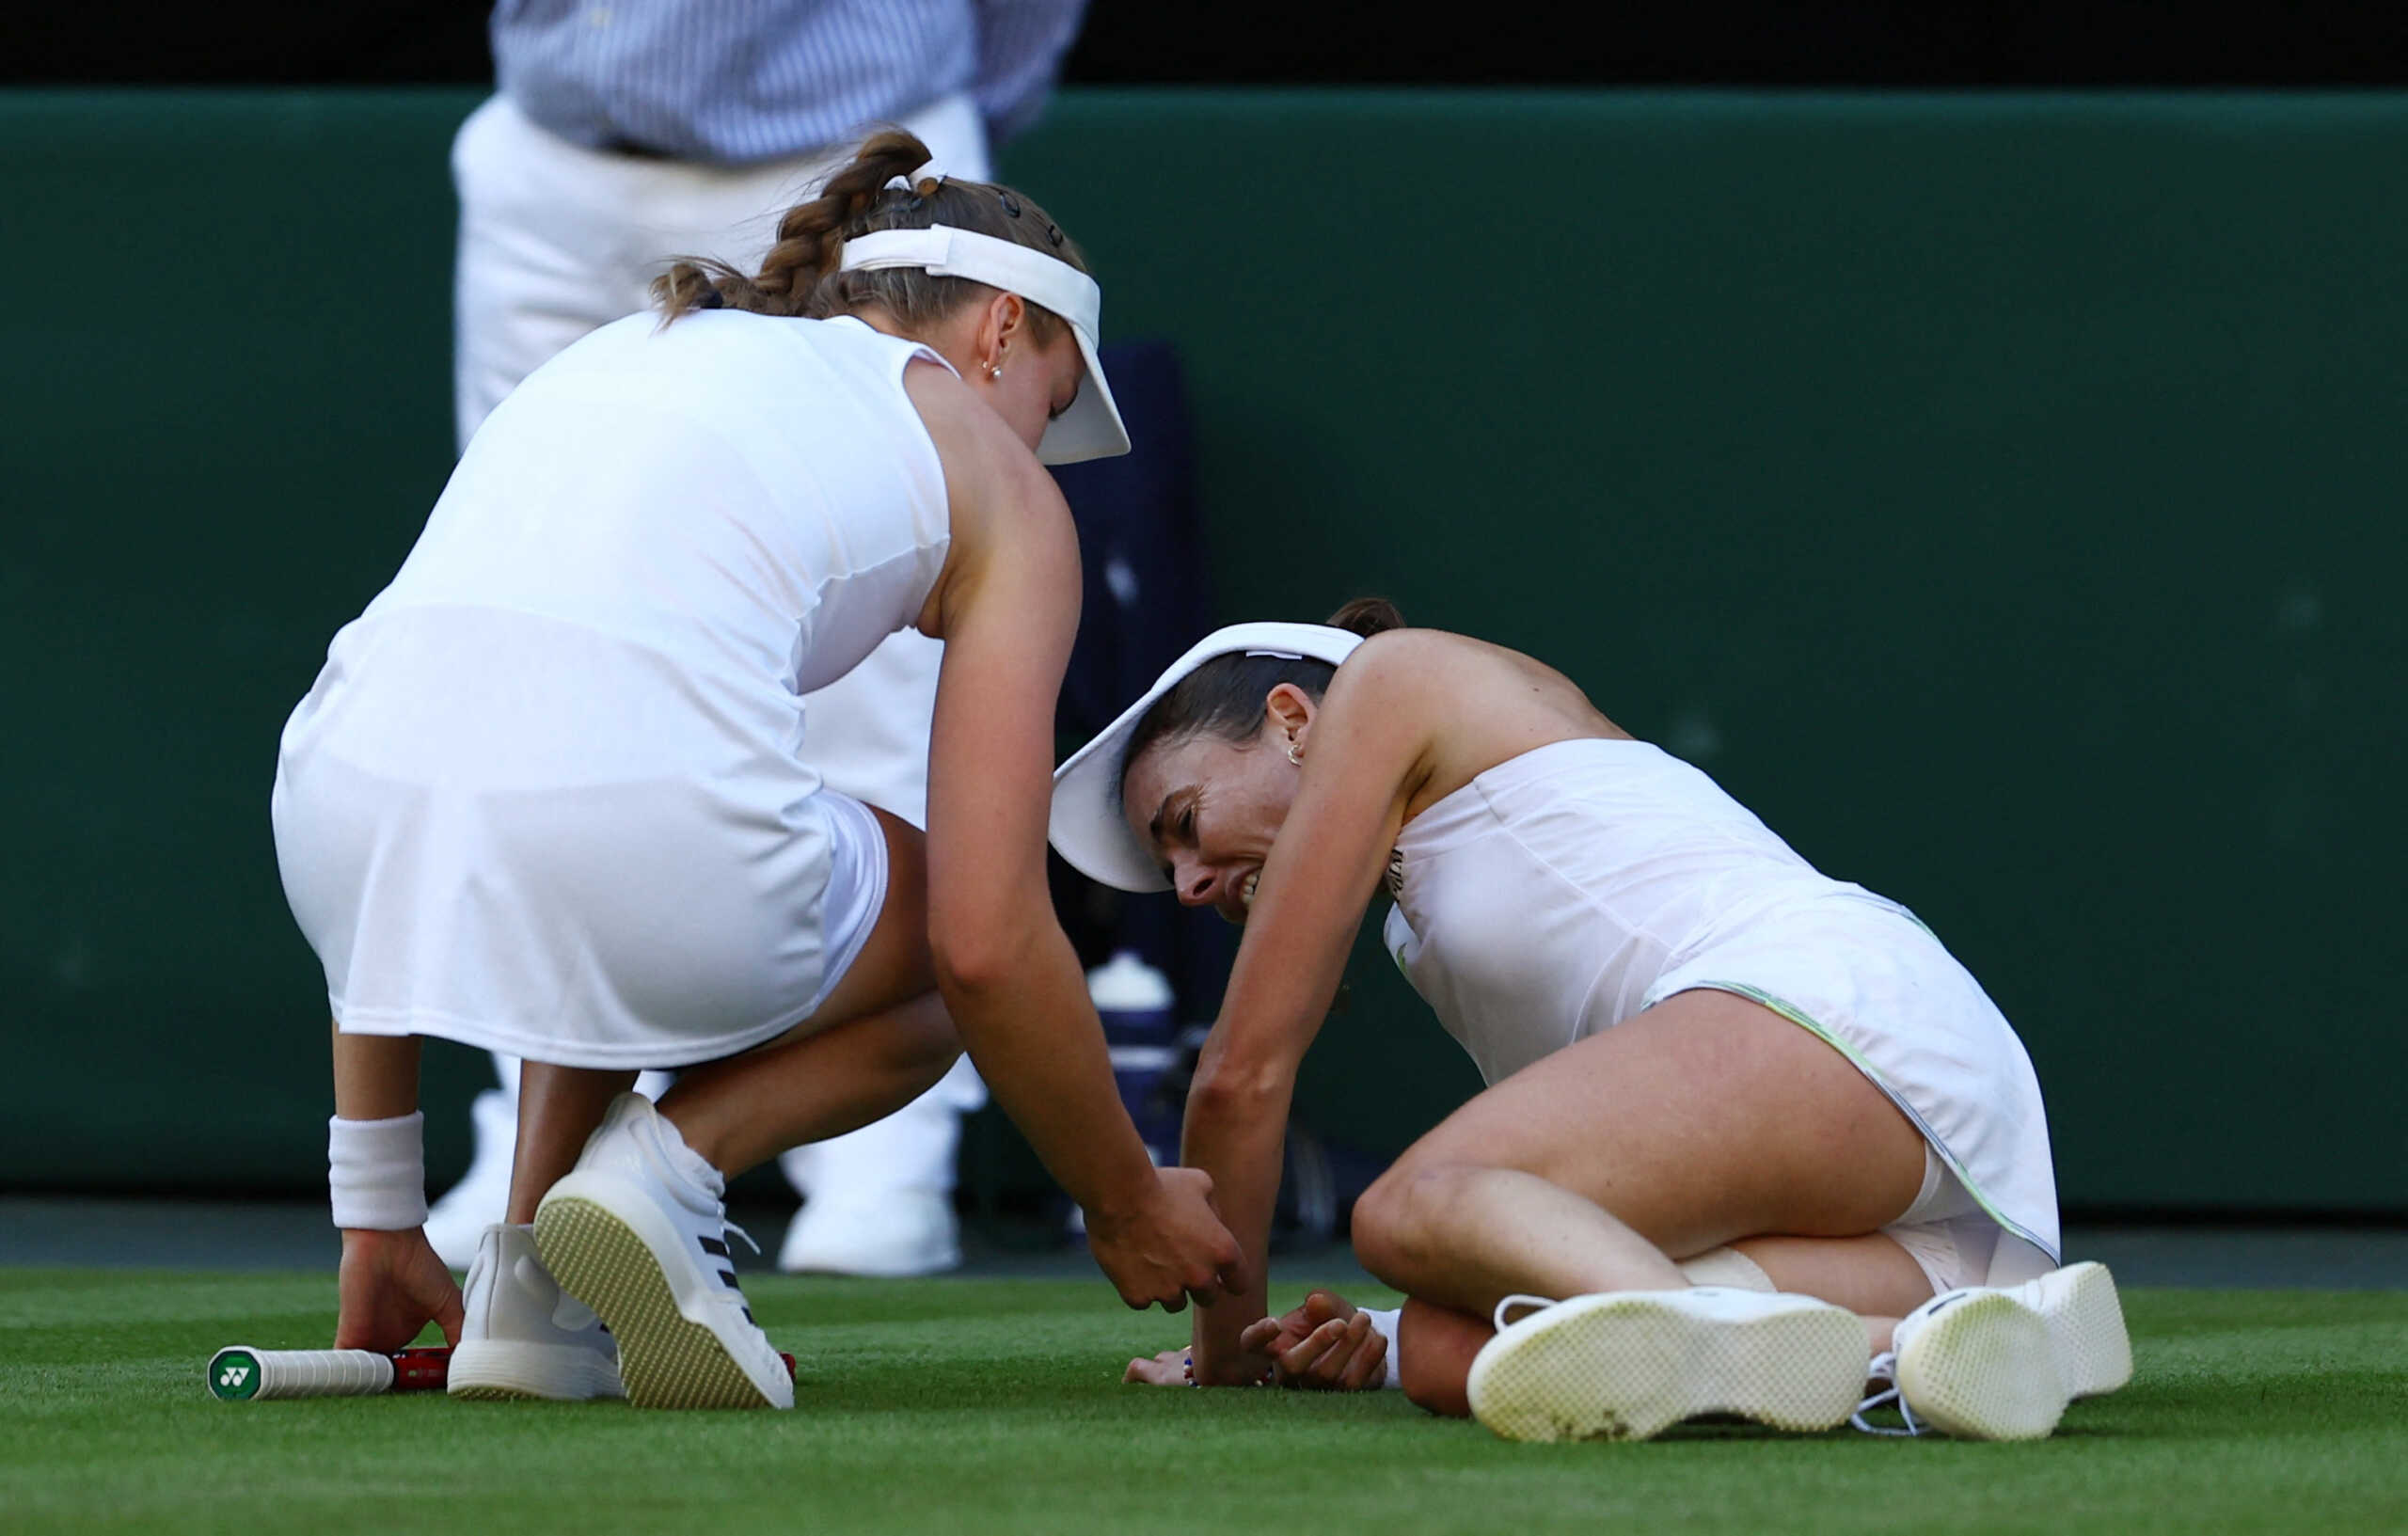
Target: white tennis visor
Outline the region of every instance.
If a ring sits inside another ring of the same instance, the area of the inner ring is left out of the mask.
[[[1120,784],[1128,744],[1143,717],[1168,691],[1205,663],[1232,653],[1342,663],[1364,638],[1351,631],[1321,625],[1261,622],[1225,626],[1200,641],[1162,673],[1147,692],[1056,769],[1048,832],[1053,846],[1076,870],[1103,884],[1131,892],[1152,892],[1171,889],[1149,847],[1126,823]]]
[[[908,267],[980,282],[1011,293],[1069,323],[1085,364],[1085,377],[1071,405],[1048,426],[1037,451],[1041,463],[1067,464],[1129,452],[1131,443],[1099,360],[1101,289],[1093,278],[1067,262],[1017,243],[942,224],[926,230],[875,231],[846,240],[838,267],[843,271]]]

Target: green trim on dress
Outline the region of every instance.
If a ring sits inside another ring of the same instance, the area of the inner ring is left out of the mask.
[[[1788,1002],[1751,984],[1734,981],[1702,980],[1686,984],[1680,990],[1720,990],[1751,1001],[1812,1033],[1843,1054],[1906,1116],[1983,1211],[2004,1230],[2027,1243],[2054,1260],[2062,1257],[2047,1243],[2001,1212],[1957,1158],[1908,1101],[1851,1044]],[[1667,1000],[1656,997],[1649,1006]]]

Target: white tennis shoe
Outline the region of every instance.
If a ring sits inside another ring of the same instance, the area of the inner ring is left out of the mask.
[[[2013,1288],[1963,1288],[1936,1296],[1897,1322],[1892,1352],[1874,1361],[1873,1374],[1892,1380],[1893,1388],[1867,1401],[1866,1410],[1894,1398],[1911,1433],[1927,1427],[1961,1439],[2034,1440],[2052,1433],[2070,1401],[2117,1390],[2133,1373],[2129,1338],[2113,1277],[2103,1265],[2083,1261]],[[1891,1433],[1865,1423],[1860,1411],[1859,1428]]]
[[[1646,1439],[1676,1422],[1706,1414],[1731,1414],[1787,1431],[1821,1431],[1846,1422],[1862,1394],[1866,1356],[1865,1330],[1855,1314],[1811,1298],[1719,1288],[1600,1293],[1551,1305],[1537,1298],[1511,1297],[1497,1307],[1498,1333],[1474,1357],[1467,1393],[1475,1417],[1501,1437],[1513,1440]],[[1503,1317],[1519,1305],[1543,1307],[1507,1327]]]
[[[446,1391],[452,1396],[474,1400],[538,1399],[568,1401],[624,1397],[615,1343],[594,1312],[563,1290],[542,1264],[531,1227],[492,1224],[483,1233],[468,1269],[461,1338],[449,1362]]]
[[[615,1098],[573,1171],[551,1188],[538,1208],[534,1235],[542,1259],[564,1289],[593,1307],[616,1339],[627,1398],[640,1407],[792,1407],[792,1377],[749,1309],[729,1258],[722,1182],[641,1094]]]
[[[864,1200],[850,1193],[813,1195],[792,1222],[782,1243],[778,1263],[780,1271],[892,1278],[924,1276],[959,1268],[961,1261],[958,1218],[946,1195],[926,1189],[883,1192],[877,1200]]]

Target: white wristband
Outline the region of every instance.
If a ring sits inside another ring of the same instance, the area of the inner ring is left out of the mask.
[[[403,1230],[422,1227],[427,1217],[422,1143],[423,1114],[416,1111],[408,1116],[372,1120],[330,1118],[328,1147],[330,1199],[334,1223],[338,1227]]]
[[[1401,1364],[1398,1342],[1398,1331],[1402,1309],[1385,1310],[1362,1308],[1363,1313],[1370,1319],[1371,1328],[1383,1338],[1386,1343],[1385,1373],[1381,1386],[1385,1388],[1402,1388]]]

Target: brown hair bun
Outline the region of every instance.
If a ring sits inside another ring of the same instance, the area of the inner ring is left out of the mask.
[[[1384,631],[1406,626],[1404,618],[1396,605],[1385,598],[1368,595],[1345,603],[1325,621],[1328,626],[1344,629],[1367,638]]]

